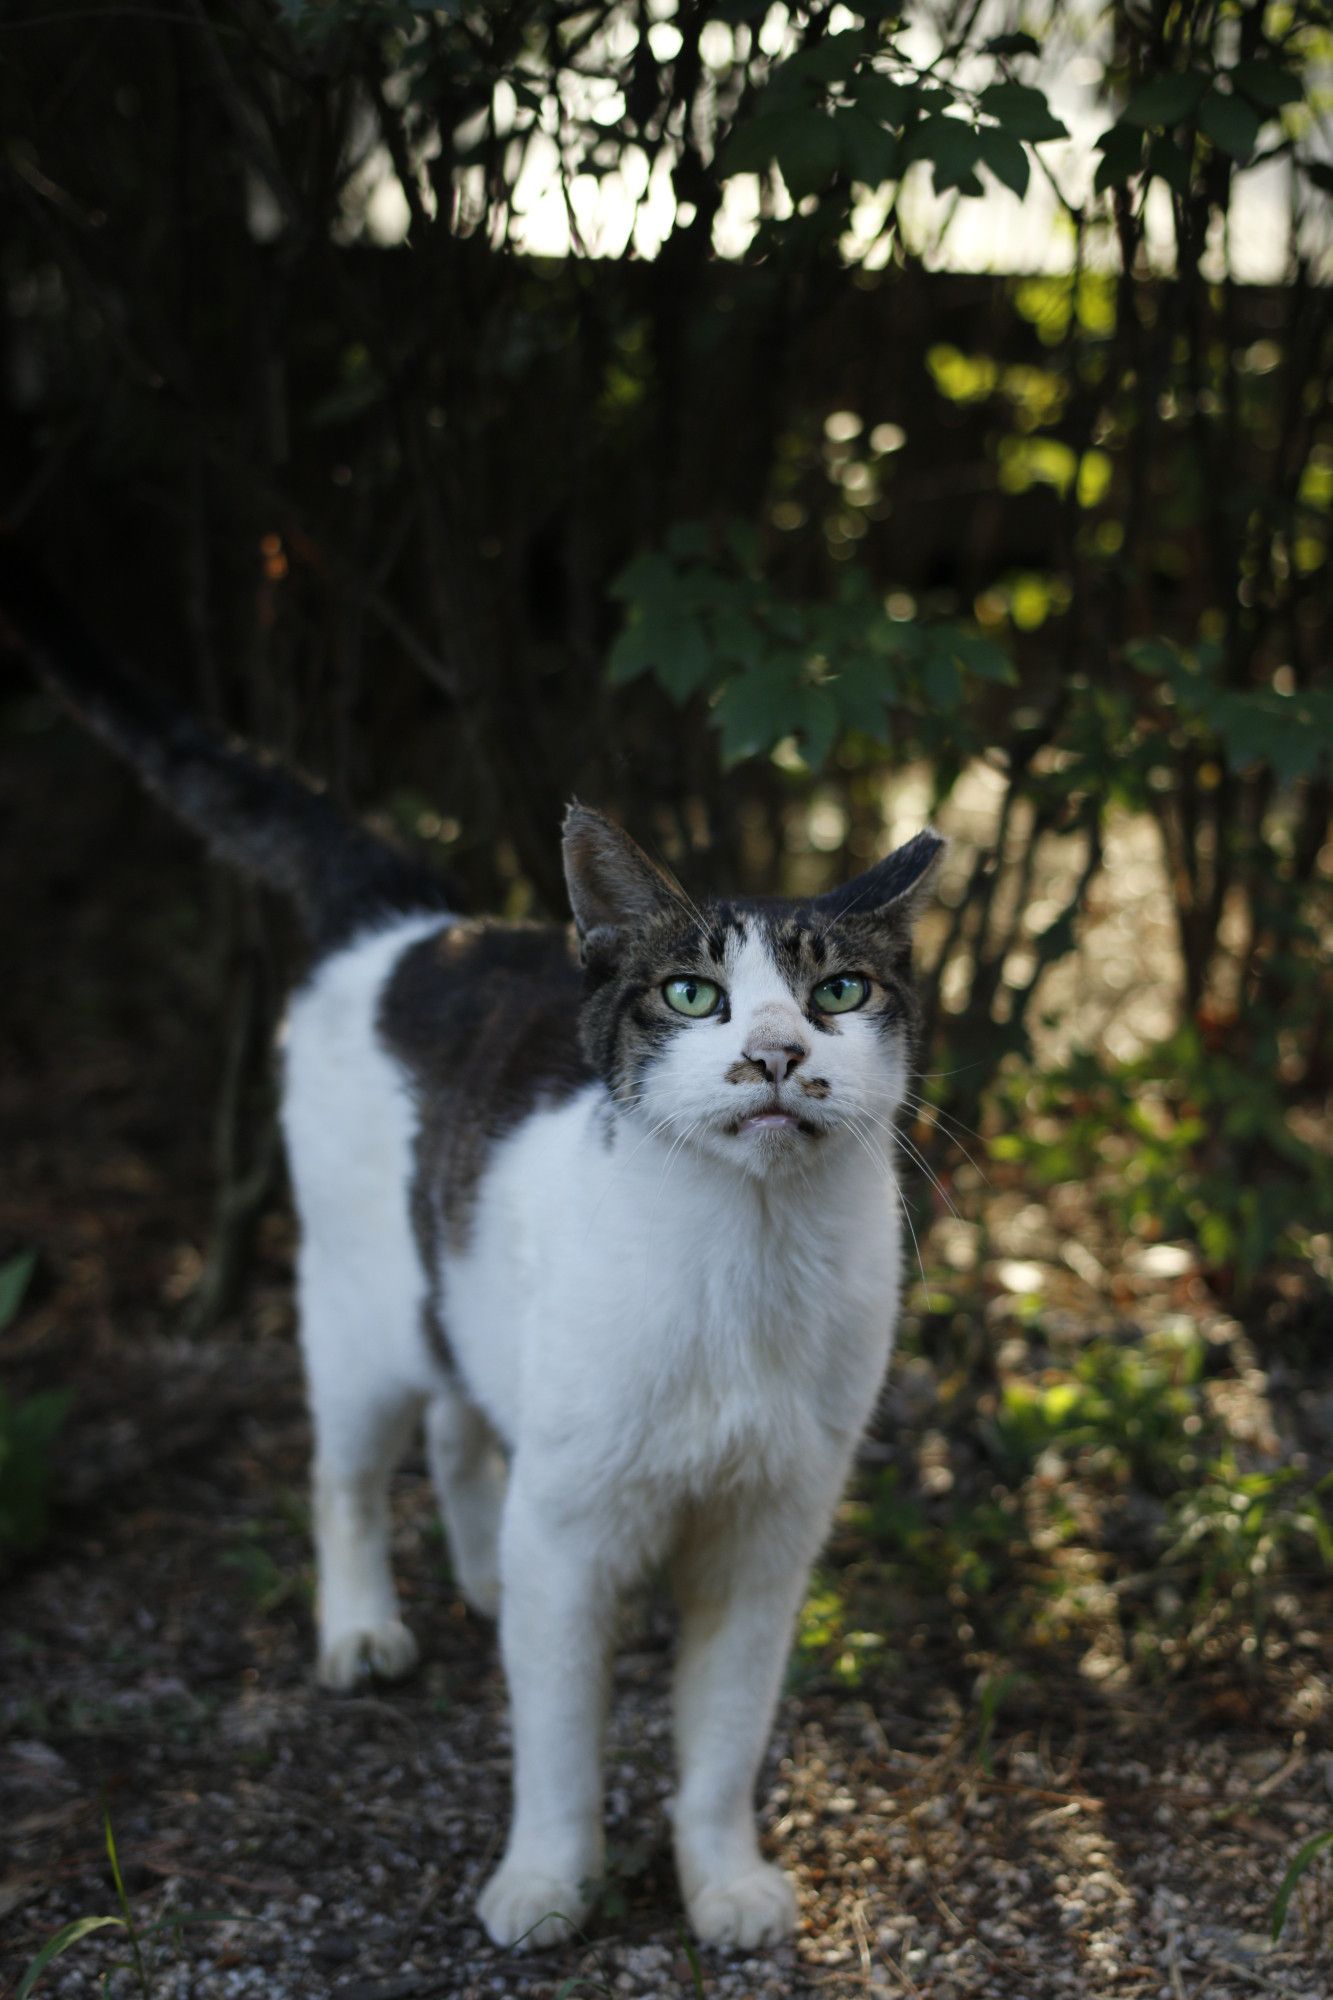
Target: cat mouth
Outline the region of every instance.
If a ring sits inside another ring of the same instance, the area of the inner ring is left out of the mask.
[[[733,1136],[742,1136],[748,1133],[767,1134],[789,1133],[811,1137],[820,1136],[823,1127],[778,1103],[769,1103],[744,1114],[730,1122],[728,1129]]]

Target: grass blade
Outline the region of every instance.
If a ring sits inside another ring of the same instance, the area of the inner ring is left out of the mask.
[[[125,1930],[130,1944],[136,1975],[144,2000],[148,2000],[149,1988],[136,1925],[122,1878],[108,1806],[104,1808],[104,1831],[106,1847]]]
[[[15,2000],[28,2000],[42,1974],[52,1961],[86,1935],[109,1926],[124,1927],[124,1919],[118,1916],[90,1916],[74,1920],[64,1926],[47,1941],[27,1968],[15,1993]]]
[[[698,2000],[704,2000],[705,1991],[701,1963],[695,1946],[683,1927],[678,1927],[680,1942],[690,1970],[693,1990]]]
[[[1280,1938],[1292,1896],[1298,1884],[1323,1849],[1333,1845],[1333,1827],[1311,1837],[1297,1850],[1281,1882],[1274,1902],[1271,1929],[1271,1936],[1275,1942]]]

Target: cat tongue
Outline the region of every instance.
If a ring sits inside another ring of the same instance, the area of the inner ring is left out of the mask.
[[[766,1112],[749,1116],[744,1120],[743,1129],[758,1130],[775,1130],[793,1126],[796,1121],[791,1115],[783,1112]]]

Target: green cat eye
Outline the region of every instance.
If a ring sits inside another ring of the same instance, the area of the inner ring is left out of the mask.
[[[825,980],[814,988],[811,996],[814,1007],[820,1012],[830,1014],[846,1013],[860,1007],[868,997],[870,989],[868,980],[859,976],[838,975]]]
[[[678,1013],[691,1018],[703,1018],[715,1013],[721,1002],[721,990],[714,982],[690,976],[678,976],[665,982],[662,991],[668,1006]]]

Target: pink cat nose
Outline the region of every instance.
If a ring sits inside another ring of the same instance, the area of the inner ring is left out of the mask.
[[[746,1059],[762,1066],[775,1087],[780,1085],[791,1071],[807,1057],[808,1050],[800,1044],[789,1044],[780,1046],[762,1045],[747,1048],[744,1052]]]

